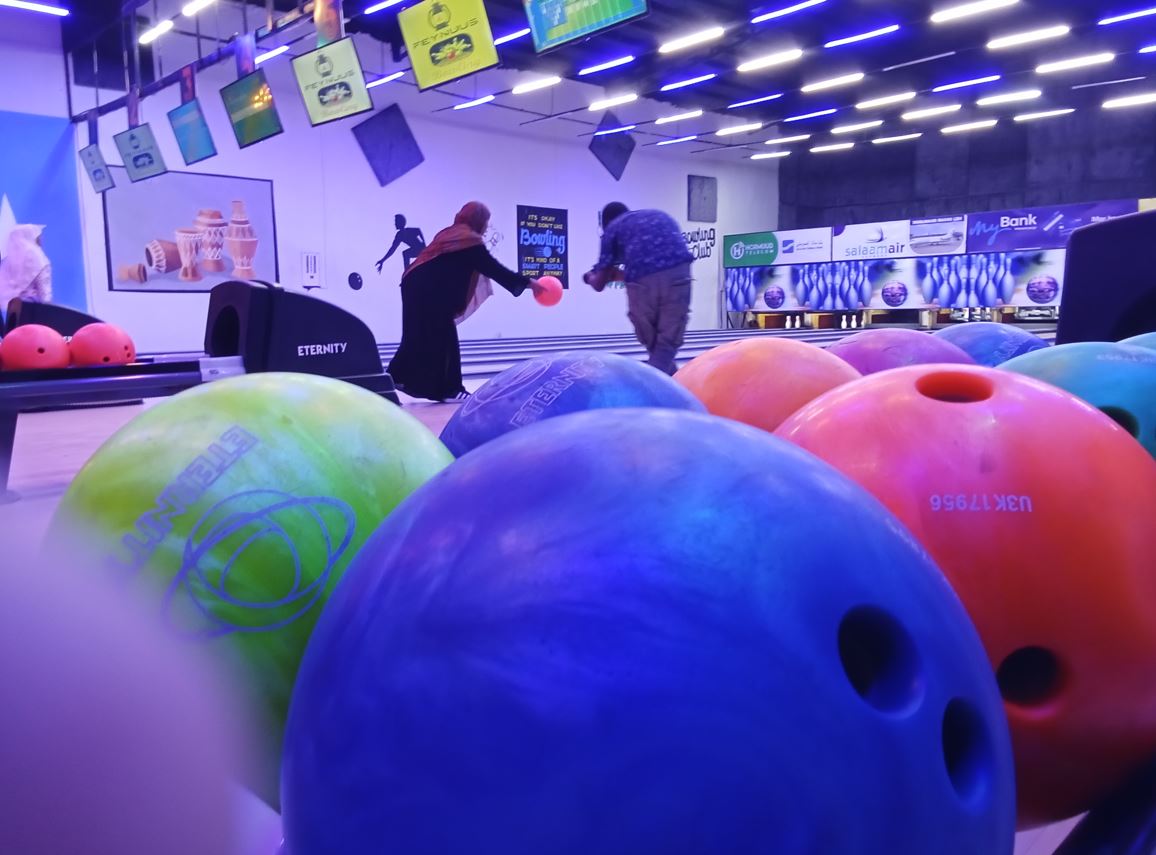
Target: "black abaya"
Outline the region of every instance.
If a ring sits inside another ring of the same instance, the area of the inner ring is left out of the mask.
[[[447,253],[411,269],[402,279],[402,336],[400,346],[388,369],[395,382],[407,395],[441,401],[453,398],[463,392],[460,351],[455,320],[465,309],[470,298],[470,285],[474,272],[487,277],[518,297],[529,285],[530,280],[505,268],[482,245],[467,249]]]

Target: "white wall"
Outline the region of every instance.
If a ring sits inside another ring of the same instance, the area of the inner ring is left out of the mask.
[[[65,63],[61,47],[61,27],[59,18],[0,6],[0,110],[55,116],[68,116]]]
[[[201,74],[197,85],[220,155],[188,169],[274,180],[281,280],[286,285],[299,284],[302,251],[320,252],[325,297],[355,312],[372,326],[379,341],[396,341],[400,334],[400,251],[379,276],[372,265],[392,240],[394,214],[403,213],[429,237],[449,223],[462,202],[477,198],[493,209],[493,226],[505,236],[495,253],[509,267],[516,263],[515,207],[527,204],[569,209],[572,288],[561,305],[547,311],[526,295],[516,301],[502,290],[460,329],[463,338],[630,331],[622,292],[592,293],[579,277],[597,258],[597,210],[616,198],[633,207],[659,207],[686,223],[686,176],[691,173],[719,177],[720,217],[715,257],[697,264],[692,326],[703,329],[718,326],[718,271],[723,233],[775,227],[777,216],[777,173],[763,164],[704,161],[668,150],[638,149],[622,182],[614,181],[588,151],[577,129],[563,139],[465,127],[462,113],[428,115],[433,93],[422,95],[404,84],[388,84],[371,90],[378,108],[400,101],[427,160],[423,165],[385,188],[379,187],[350,130],[363,116],[315,129],[310,128],[285,57],[264,64],[287,132],[243,151],[237,150],[217,90],[236,76],[228,62]],[[200,349],[207,295],[149,294],[108,291],[101,200],[84,181],[82,189],[91,311],[130,330],[142,351]],[[153,123],[169,168],[184,168],[164,114],[179,100],[174,88],[143,102],[142,118]],[[123,111],[101,121],[101,146],[109,163],[118,162],[111,135],[125,128]],[[345,282],[353,270],[364,276],[366,287],[355,293]],[[518,127],[515,113],[506,126]]]

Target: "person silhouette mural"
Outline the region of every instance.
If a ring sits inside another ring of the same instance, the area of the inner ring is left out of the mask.
[[[403,253],[404,270],[408,270],[419,255],[426,247],[426,242],[420,228],[408,228],[405,215],[399,214],[394,217],[397,233],[389,250],[376,264],[377,271],[381,273],[384,263],[395,254],[399,247],[404,244],[407,248]]]

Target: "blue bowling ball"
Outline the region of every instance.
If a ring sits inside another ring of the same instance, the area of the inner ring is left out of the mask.
[[[1009,735],[991,668],[967,615],[931,559],[883,506],[824,462],[759,430],[696,412],[650,409],[594,411],[555,419],[507,435],[462,458],[403,502],[363,548],[319,620],[296,685],[285,747],[283,799],[287,849],[295,855],[638,855],[642,853],[1008,855],[1014,844],[1014,790]]]
[[[1065,390],[1103,411],[1139,440],[1152,455],[1156,457],[1156,350],[1120,343],[1083,342],[1060,345],[1021,356],[1004,364],[1001,368],[1038,379]]]
[[[937,331],[933,334],[954,344],[970,355],[978,364],[989,367],[996,367],[1013,358],[1049,347],[1048,343],[1038,336],[1019,328],[1007,324],[988,322],[976,322],[954,325]]]
[[[1151,332],[1132,337],[1121,341],[1121,344],[1147,348],[1156,350],[1156,332]]]
[[[549,418],[592,409],[655,407],[705,411],[704,407],[690,392],[663,373],[641,362],[615,354],[575,351],[537,357],[506,370],[489,381],[461,406],[444,428],[440,439],[457,458],[509,431]]]

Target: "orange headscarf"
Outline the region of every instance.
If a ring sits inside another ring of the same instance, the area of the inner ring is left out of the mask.
[[[475,201],[465,204],[455,217],[453,225],[439,232],[420,254],[406,272],[405,276],[418,267],[445,254],[483,245],[483,235],[488,226],[491,215],[489,210],[484,204]]]

